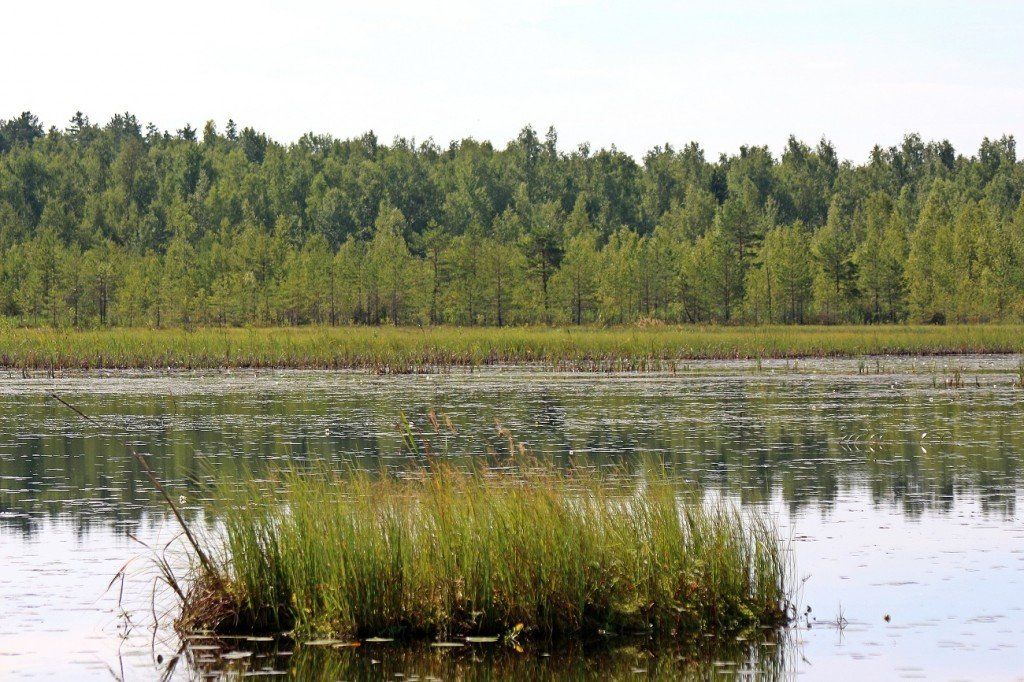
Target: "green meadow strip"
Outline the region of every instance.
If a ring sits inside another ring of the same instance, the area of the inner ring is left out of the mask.
[[[907,355],[980,353],[1016,353],[1024,351],[1024,325],[912,326],[780,326],[746,327],[708,326],[459,328],[455,327],[332,327],[149,329],[138,328],[82,330],[0,327],[0,366],[30,370],[126,368],[146,369],[257,368],[363,369],[382,373],[427,371],[438,368],[517,364],[536,364],[567,371],[661,371],[673,369],[676,361],[692,359],[758,359],[896,354]]]

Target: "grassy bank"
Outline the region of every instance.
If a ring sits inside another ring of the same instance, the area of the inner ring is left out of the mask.
[[[433,472],[402,479],[355,474],[282,475],[282,479],[219,492],[217,514],[225,519],[220,535],[208,540],[214,571],[197,570],[195,582],[184,603],[178,628],[226,633],[294,631],[298,637],[359,638],[374,636],[413,638],[503,637],[508,638],[592,638],[605,633],[659,635],[729,634],[786,623],[791,576],[771,523],[758,516],[742,517],[732,509],[682,501],[678,489],[658,469],[643,478],[612,478],[580,469],[569,475],[535,464],[514,474],[489,472],[462,473],[435,465]]]
[[[725,327],[718,326],[585,328],[467,328],[321,327],[261,329],[215,328],[193,330],[113,329],[74,331],[43,329],[0,328],[0,367],[35,369],[279,367],[312,368],[356,368],[382,372],[408,372],[438,367],[475,366],[513,363],[539,363],[556,369],[591,371],[670,369],[675,361],[688,359],[775,358],[903,354],[1007,353],[1024,351],[1024,326],[1004,325],[970,326],[805,326]]]

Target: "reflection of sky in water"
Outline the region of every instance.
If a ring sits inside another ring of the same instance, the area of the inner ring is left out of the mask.
[[[115,378],[0,379],[0,674],[106,678],[124,666],[128,679],[153,675],[148,617],[150,576],[138,575],[127,585],[125,601],[140,624],[120,648],[117,588],[102,594],[112,576],[138,548],[127,531],[148,542],[174,535],[152,509],[152,494],[142,477],[95,428],[84,427],[43,398],[53,387],[136,438],[178,495],[194,492],[183,480],[215,468],[228,472],[270,458],[360,455],[367,464],[400,462],[394,424],[401,410],[422,425],[428,409],[446,410],[460,429],[458,452],[471,443],[496,443],[495,418],[538,451],[564,459],[570,449],[612,462],[646,450],[665,453],[686,476],[749,504],[766,504],[776,511],[785,534],[793,534],[798,573],[808,577],[802,597],[819,620],[834,620],[840,607],[850,623],[842,632],[819,623],[799,632],[791,664],[802,677],[939,677],[945,679],[1008,678],[1024,670],[1024,588],[1024,530],[1017,519],[1024,440],[1024,391],[1012,387],[1017,358],[885,359],[861,368],[856,360],[785,363],[695,363],[677,376],[608,377],[507,372],[383,378],[329,373],[237,373]],[[965,389],[942,388],[949,367],[964,368]]]
[[[800,662],[796,668],[811,677],[840,675],[839,679],[880,679],[921,676],[931,679],[1006,679],[1024,672],[1024,527],[984,514],[975,500],[958,498],[951,513],[928,512],[911,518],[898,507],[870,507],[858,495],[846,495],[824,515],[808,509],[781,519],[795,536],[794,548],[800,576],[809,576],[803,598],[820,620],[835,620],[840,607],[850,623],[842,632],[811,622],[812,630],[800,633],[806,663]]]

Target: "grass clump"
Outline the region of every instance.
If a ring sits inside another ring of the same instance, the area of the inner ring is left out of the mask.
[[[214,572],[197,571],[178,623],[179,629],[221,632],[294,632],[297,637],[364,638],[370,636],[426,638],[492,635],[510,637],[585,638],[614,633],[677,636],[736,633],[752,628],[780,626],[787,623],[789,572],[772,524],[762,516],[743,516],[729,506],[687,500],[661,470],[628,480],[583,469],[566,474],[548,465],[535,465],[514,474],[491,471],[464,472],[436,464],[414,476],[400,478],[384,475],[287,472],[269,484],[251,484],[240,491],[220,490],[222,525],[211,539]]]

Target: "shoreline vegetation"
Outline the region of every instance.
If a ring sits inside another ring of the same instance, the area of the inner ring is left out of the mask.
[[[634,636],[685,640],[707,636],[765,635],[787,625],[793,616],[791,567],[772,521],[761,513],[740,513],[725,502],[711,503],[690,495],[658,465],[647,466],[639,476],[618,475],[580,466],[562,471],[526,457],[496,468],[461,471],[433,457],[403,478],[384,473],[285,470],[268,478],[214,484],[213,510],[224,521],[201,542],[213,565],[194,564],[175,627],[185,635],[282,634],[312,645],[341,646],[362,639],[434,640],[476,643],[538,640],[587,641]]]
[[[9,369],[36,370],[278,368],[317,369],[359,369],[383,374],[435,371],[448,368],[496,366],[516,364],[539,366],[560,371],[673,371],[679,361],[713,359],[756,359],[882,355],[1006,354],[1024,352],[1024,325],[740,326],[698,326],[638,325],[617,327],[510,327],[498,328],[354,326],[344,327],[226,328],[173,329],[113,328],[94,330],[0,327],[0,366]]]

